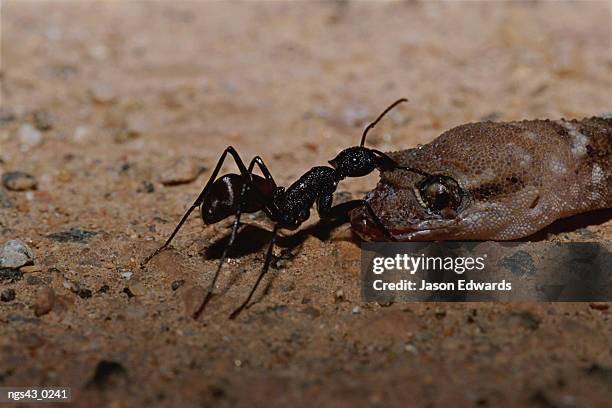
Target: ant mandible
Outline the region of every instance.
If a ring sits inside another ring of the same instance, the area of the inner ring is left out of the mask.
[[[259,156],[254,157],[247,168],[233,146],[228,146],[222,154],[207,183],[195,201],[182,218],[164,244],[142,261],[141,267],[168,246],[194,209],[199,207],[202,220],[207,226],[219,222],[233,215],[234,219],[229,240],[222,253],[217,269],[209,286],[204,300],[193,317],[198,317],[210,299],[229,248],[233,245],[242,213],[251,213],[262,210],[274,224],[263,267],[254,285],[245,301],[229,316],[232,320],[247,306],[261,281],[269,268],[279,229],[295,230],[310,217],[310,209],[316,203],[319,216],[323,219],[332,219],[347,215],[351,210],[363,206],[380,229],[390,240],[394,239],[365,200],[358,199],[332,206],[333,196],[339,182],[345,178],[366,176],[376,169],[382,171],[401,169],[421,173],[417,170],[400,166],[383,152],[364,147],[367,134],[390,110],[407,99],[403,98],[396,101],[388,107],[371,123],[364,129],[360,145],[345,149],[329,162],[331,166],[321,166],[313,167],[287,188],[277,186],[268,168]],[[219,172],[228,154],[232,156],[241,174],[230,173],[217,178]],[[259,168],[263,177],[252,173],[255,166]]]

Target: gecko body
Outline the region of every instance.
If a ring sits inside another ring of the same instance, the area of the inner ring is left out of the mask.
[[[400,241],[421,240],[509,240],[531,235],[558,219],[593,210],[612,207],[612,170],[611,166],[612,146],[612,117],[593,117],[580,120],[532,120],[506,123],[482,122],[458,126],[444,133],[429,144],[412,149],[388,153],[401,166],[419,169],[423,174],[402,170],[381,172],[381,179],[377,186],[366,198],[377,216],[394,238]],[[358,209],[351,213],[352,228],[366,240],[388,240],[375,226],[365,211]]]

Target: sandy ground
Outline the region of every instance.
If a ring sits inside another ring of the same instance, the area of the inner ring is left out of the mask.
[[[0,289],[14,288],[16,299],[0,303],[0,386],[71,386],[76,406],[235,406],[469,406],[604,407],[612,400],[611,326],[608,305],[570,304],[361,304],[359,289],[359,241],[346,225],[329,232],[308,224],[300,235],[281,239],[281,248],[302,240],[272,271],[255,305],[235,321],[227,321],[228,313],[243,300],[260,268],[269,225],[258,215],[243,218],[249,224],[220,279],[216,295],[199,321],[192,320],[186,311],[197,298],[195,287],[208,285],[230,220],[208,228],[194,215],[169,249],[141,270],[137,263],[164,240],[203,185],[222,150],[231,143],[246,159],[260,153],[281,185],[287,185],[310,167],[325,163],[343,148],[357,143],[363,125],[398,96],[411,99],[373,132],[370,144],[383,151],[413,147],[431,140],[444,130],[468,121],[592,116],[612,110],[611,2],[510,3],[334,3],[78,2],[2,1],[0,172],[19,170],[33,175],[38,184],[36,191],[3,191],[0,212],[0,240],[23,239],[35,251],[35,262],[17,282],[3,281]],[[563,225],[545,236],[553,240],[610,239],[612,225],[604,220],[590,221],[579,230]],[[360,196],[375,186],[377,175],[342,183],[339,190]],[[56,294],[52,310],[37,317],[33,308],[45,285]],[[167,186],[180,178],[194,181]]]

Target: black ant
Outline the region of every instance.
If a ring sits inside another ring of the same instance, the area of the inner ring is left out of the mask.
[[[367,134],[390,110],[408,99],[402,98],[392,104],[364,129],[360,145],[345,149],[329,162],[331,166],[321,166],[313,167],[287,188],[277,186],[271,174],[262,159],[258,156],[252,159],[247,168],[234,147],[228,146],[221,156],[210,178],[198,197],[182,218],[166,242],[143,261],[141,267],[168,246],[193,210],[199,207],[203,222],[207,225],[213,224],[235,215],[229,240],[222,253],[218,267],[208,289],[205,299],[193,318],[198,317],[210,299],[228,251],[234,242],[242,213],[252,213],[262,209],[274,224],[263,267],[254,285],[245,301],[229,317],[233,320],[248,304],[262,279],[269,269],[279,229],[295,230],[310,217],[310,209],[316,203],[319,216],[323,219],[333,219],[345,216],[352,210],[359,207],[365,208],[378,228],[391,240],[395,240],[376,215],[366,200],[359,199],[332,206],[333,196],[340,181],[347,177],[361,177],[369,174],[376,169],[383,171],[397,169],[403,169],[420,173],[420,171],[400,166],[393,160],[381,151],[364,147]],[[217,178],[219,172],[228,154],[232,156],[241,174],[230,173]],[[256,164],[264,177],[252,174]]]

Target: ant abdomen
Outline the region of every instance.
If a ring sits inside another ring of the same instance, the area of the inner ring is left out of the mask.
[[[238,208],[239,198],[246,181],[242,175],[236,174],[227,174],[217,179],[212,185],[208,193],[203,199],[200,209],[201,216],[205,224],[210,225],[221,221],[235,214]],[[274,193],[274,188],[269,181],[258,175],[252,175],[254,185],[258,187],[258,193],[252,188],[247,187],[244,193],[241,209],[241,213],[252,213],[263,209],[265,204],[264,201],[269,199]]]

